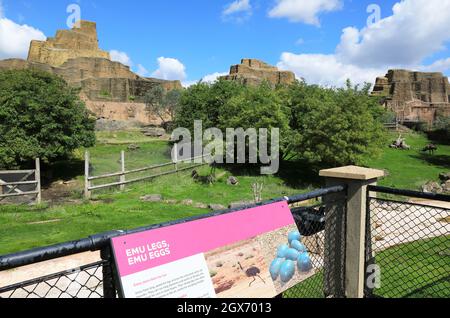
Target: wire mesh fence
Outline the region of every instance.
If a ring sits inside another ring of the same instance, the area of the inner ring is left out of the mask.
[[[346,201],[343,197],[339,200],[329,200],[325,197],[320,204],[310,207],[294,207],[292,210],[297,225],[303,237],[303,241],[311,258],[312,268],[312,275],[283,294],[283,297],[292,298],[313,298],[336,297],[344,297],[344,265],[345,243],[345,222]]]
[[[405,202],[369,197],[368,202],[367,238],[366,247],[366,264],[371,266],[378,271],[379,277],[373,280],[369,279],[366,281],[372,286],[366,286],[366,293],[367,297],[412,298],[430,298],[450,297],[450,211],[446,202],[428,202],[432,205],[409,202]]]
[[[0,288],[0,298],[103,298],[103,284],[102,269],[105,262],[101,261],[95,263],[57,273],[8,286],[4,288]]]

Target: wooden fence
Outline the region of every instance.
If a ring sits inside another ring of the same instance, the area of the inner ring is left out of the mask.
[[[38,157],[35,161],[35,169],[31,170],[14,170],[0,171],[0,202],[8,198],[28,196],[35,196],[35,203],[40,204],[42,199],[41,186],[40,160]],[[30,180],[33,176],[35,177]]]
[[[124,190],[126,185],[129,184],[152,179],[162,176],[173,174],[178,172],[195,168],[206,164],[205,162],[199,163],[185,167],[179,165],[196,159],[205,158],[202,156],[193,157],[189,159],[177,160],[177,157],[173,161],[161,164],[145,167],[130,170],[126,170],[125,163],[125,152],[121,150],[121,157],[120,161],[121,167],[121,171],[95,176],[90,176],[90,154],[86,150],[85,155],[85,182],[84,195],[86,199],[91,199],[92,191],[114,187],[119,187],[122,192]],[[161,172],[159,172],[145,176],[127,179],[126,176],[143,172],[155,170],[170,166],[174,166],[172,170]],[[93,181],[96,181],[104,179],[110,179],[113,178],[118,178],[119,181],[102,184],[93,185]],[[176,149],[175,152],[177,154]]]

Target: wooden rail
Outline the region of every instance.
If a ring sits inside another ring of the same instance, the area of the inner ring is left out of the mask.
[[[179,163],[184,163],[198,159],[202,159],[206,156],[198,156],[188,159],[178,160],[176,156],[173,162],[169,162],[161,164],[129,170],[125,170],[125,152],[121,151],[121,171],[119,172],[110,173],[96,176],[90,176],[89,166],[90,168],[90,156],[89,152],[85,151],[85,189],[84,193],[87,200],[92,196],[92,191],[102,189],[119,186],[121,191],[125,190],[125,186],[129,184],[152,179],[162,176],[168,175],[195,168],[206,164],[205,162],[199,163],[195,163],[191,166],[179,168]],[[170,166],[174,166],[173,170],[158,173],[147,176],[126,180],[126,176],[133,174],[152,170]],[[106,184],[92,185],[92,181],[94,181],[109,178],[113,178],[115,177],[119,177],[119,181]],[[175,154],[177,154],[177,148],[175,148]]]

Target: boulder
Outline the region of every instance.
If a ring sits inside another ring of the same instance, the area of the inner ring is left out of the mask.
[[[209,204],[208,207],[209,208],[215,211],[219,210],[223,210],[226,209],[225,206],[218,204]]]
[[[431,181],[422,186],[422,191],[426,193],[435,193],[439,194],[443,193],[443,189],[441,185],[439,183],[432,181]]]
[[[130,151],[135,151],[140,149],[141,147],[139,145],[133,144],[131,144],[126,148]]]
[[[194,206],[195,208],[206,209],[208,208],[208,205],[203,203],[195,203]]]
[[[189,206],[193,205],[193,200],[191,199],[186,199],[181,202],[183,205],[187,205]]]
[[[238,185],[239,183],[238,179],[236,177],[232,176],[230,176],[227,181],[227,184],[230,185]]]
[[[446,182],[446,181],[450,180],[450,172],[445,172],[447,173],[442,172],[444,173],[440,173],[439,176],[440,180],[444,182]]]
[[[443,192],[448,193],[450,193],[450,180],[448,180],[442,185],[443,191]]]
[[[163,200],[162,195],[158,194],[149,194],[151,195],[146,195],[141,197],[140,200],[144,202],[161,202]]]
[[[158,137],[158,138],[163,136],[167,133],[166,132],[163,128],[153,127],[146,127],[148,128],[144,128],[142,131],[145,136],[152,137]]]

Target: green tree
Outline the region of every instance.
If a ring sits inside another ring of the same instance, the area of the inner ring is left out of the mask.
[[[351,164],[364,164],[364,159],[370,156],[375,156],[380,151],[385,137],[384,130],[380,122],[375,118],[375,114],[380,113],[380,106],[377,101],[369,96],[367,85],[361,89],[357,86],[352,87],[349,81],[345,88],[331,89],[321,87],[300,82],[289,87],[287,92],[282,93],[288,106],[291,110],[290,119],[290,126],[293,131],[292,141],[288,146],[290,154],[316,167],[330,167]]]
[[[164,127],[167,127],[168,123],[173,121],[178,110],[182,93],[182,91],[177,89],[166,91],[162,86],[158,85],[152,88],[145,94],[144,99],[146,105],[146,109],[149,114],[153,114],[158,116],[161,120]]]
[[[45,72],[34,70],[14,70],[0,72],[0,168],[12,168],[27,164],[38,157],[47,162],[66,157],[71,154],[74,149],[81,147],[88,147],[95,144],[95,120],[90,117],[84,104],[79,98],[77,90],[70,88],[62,78]]]

